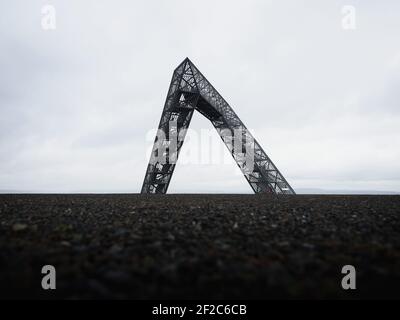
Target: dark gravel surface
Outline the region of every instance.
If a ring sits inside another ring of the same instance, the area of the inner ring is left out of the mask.
[[[282,197],[251,195],[176,195],[154,196],[132,195],[0,195],[0,298],[132,298],[137,299],[160,298],[258,298],[400,298],[400,196],[325,196],[303,195]],[[48,291],[41,290],[41,267],[46,264],[55,265],[57,272],[57,289]],[[357,271],[357,289],[344,291],[341,287],[341,267],[348,264],[354,265]]]

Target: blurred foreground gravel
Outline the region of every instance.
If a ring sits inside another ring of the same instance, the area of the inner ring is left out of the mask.
[[[302,195],[281,197],[265,195],[171,195],[155,196],[127,195],[0,195],[0,298],[130,298],[137,299],[160,298],[246,298],[250,299],[287,298],[400,298],[400,196],[327,196]],[[55,265],[57,272],[57,290],[47,291],[41,289],[41,267],[46,264]],[[341,267],[348,264],[354,265],[357,271],[357,291],[341,290]]]

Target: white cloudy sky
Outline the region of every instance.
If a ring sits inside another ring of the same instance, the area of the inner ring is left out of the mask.
[[[70,192],[139,192],[147,164],[145,153],[152,141],[146,141],[147,132],[158,124],[173,69],[188,56],[227,100],[295,189],[356,190],[400,191],[400,2],[396,0],[264,1],[167,0],[163,1],[1,0],[0,5],[0,190]],[[184,145],[182,163],[178,163],[169,192],[252,192],[232,161],[218,163],[189,165],[186,154],[198,145],[195,138]],[[43,30],[41,9],[44,5],[53,5],[56,10],[56,30]],[[356,10],[356,30],[343,30],[343,5],[353,5]],[[196,132],[213,127],[201,115],[195,114],[191,127]],[[220,141],[214,132],[214,141]]]

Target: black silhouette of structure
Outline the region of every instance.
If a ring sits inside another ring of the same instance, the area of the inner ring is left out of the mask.
[[[165,133],[161,137],[157,134],[143,184],[141,193],[158,194],[165,194],[167,190],[172,177],[179,152],[183,144],[185,134],[195,109],[209,119],[220,135],[251,187],[255,193],[296,194],[292,188],[242,122],[233,110],[217,91],[187,57],[174,71],[159,126],[159,131]],[[245,158],[243,154],[245,146],[250,148],[253,162],[250,169]],[[169,139],[172,135],[179,136],[175,146],[171,149],[171,140]],[[163,150],[164,161],[158,161],[160,149]],[[242,133],[239,135],[234,135],[235,130]],[[236,149],[237,141],[242,147]],[[177,125],[170,126],[171,122]]]

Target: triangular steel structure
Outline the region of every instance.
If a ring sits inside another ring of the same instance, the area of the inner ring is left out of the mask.
[[[165,194],[171,180],[179,153],[183,143],[186,131],[189,126],[194,110],[198,111],[210,120],[224,142],[255,193],[295,194],[295,192],[233,110],[217,91],[187,57],[174,71],[159,126],[159,130],[154,145],[142,187],[141,193],[148,194]],[[247,154],[251,154],[251,165],[250,167]],[[251,151],[244,156],[245,149]],[[236,136],[234,132],[241,132]],[[174,143],[174,138],[179,137]]]

